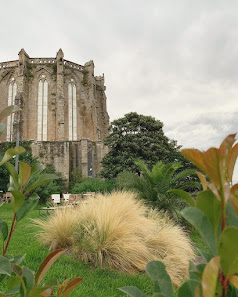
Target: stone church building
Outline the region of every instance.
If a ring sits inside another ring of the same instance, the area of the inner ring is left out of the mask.
[[[104,76],[94,76],[94,64],[92,60],[82,66],[64,59],[64,53],[60,48],[55,58],[32,58],[22,49],[19,53],[19,60],[0,63],[0,111],[12,104],[19,105],[23,111],[9,116],[6,121],[6,128],[0,140],[1,142],[14,141],[19,130],[20,140],[32,140],[32,154],[38,157],[43,164],[53,164],[57,171],[61,172],[65,178],[69,178],[69,173],[77,167],[84,176],[95,177],[100,170],[100,161],[107,152],[107,147],[103,146],[103,141],[108,132],[109,118],[107,111],[104,80]]]

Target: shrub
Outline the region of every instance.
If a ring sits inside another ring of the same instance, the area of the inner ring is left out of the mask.
[[[173,193],[179,195],[189,203],[191,207],[186,207],[181,213],[186,220],[188,220],[199,233],[207,247],[207,251],[200,251],[204,259],[204,263],[196,266],[191,263],[189,271],[189,278],[179,289],[176,296],[181,297],[212,297],[216,296],[229,297],[238,297],[238,254],[237,250],[238,240],[238,184],[233,184],[233,173],[238,155],[238,144],[235,138],[236,134],[232,134],[227,136],[221,144],[219,148],[211,148],[204,152],[194,149],[182,149],[183,155],[195,164],[204,174],[197,172],[197,174],[202,183],[203,189],[198,195],[195,200],[188,193],[181,190],[173,190]],[[168,274],[168,267],[165,268],[164,264],[158,261],[152,261],[147,264],[146,271],[154,283],[154,293],[152,296],[175,297],[170,278]],[[128,295],[134,297],[145,297],[145,294],[136,287],[129,286],[119,289]]]
[[[59,178],[55,180],[43,185],[38,187],[35,191],[39,196],[40,198],[39,203],[41,204],[45,204],[52,194],[59,194],[66,191],[66,181],[62,178],[62,174],[56,171],[53,165],[49,165],[51,166],[47,166],[43,171],[43,173],[48,174],[56,174],[58,177]]]
[[[80,193],[93,192],[102,192],[100,193],[108,192],[112,192],[115,188],[115,180],[103,180],[96,178],[89,178],[84,181],[80,183],[76,183],[73,188],[71,192],[74,194]]]
[[[136,191],[141,199],[143,199],[151,206],[167,212],[177,221],[181,221],[181,217],[179,213],[186,205],[182,199],[170,192],[173,189],[188,189],[192,192],[200,188],[200,183],[196,182],[193,177],[195,171],[191,169],[182,169],[182,166],[178,163],[172,163],[164,164],[161,162],[157,162],[153,167],[151,172],[145,162],[141,160],[137,160],[135,163],[139,169],[140,175],[130,172],[125,172],[118,174],[117,183],[120,187],[130,190]]]
[[[101,267],[105,267],[128,272],[144,271],[147,262],[151,260],[161,260],[169,267],[168,271],[175,285],[179,285],[184,277],[187,274],[189,261],[194,258],[194,253],[188,238],[181,228],[175,225],[167,216],[155,211],[151,212],[142,202],[137,200],[135,194],[126,192],[115,192],[107,195],[98,194],[96,198],[88,198],[87,203],[83,203],[73,211],[70,209],[66,209],[50,217],[48,221],[37,221],[37,224],[41,227],[40,236],[41,241],[53,248],[65,247],[72,243],[72,248],[80,259]],[[74,238],[69,241],[63,239],[68,236]]]

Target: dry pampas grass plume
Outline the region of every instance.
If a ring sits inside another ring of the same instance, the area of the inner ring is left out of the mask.
[[[140,201],[136,199],[136,194],[131,192],[115,192],[105,195],[99,194],[94,198],[89,198],[86,203],[82,203],[78,206],[72,209],[64,209],[57,211],[45,221],[35,220],[35,222],[40,228],[38,235],[39,241],[53,249],[61,247],[71,248],[80,259],[94,264],[104,268],[110,268],[130,273],[137,271],[144,271],[147,263],[152,260],[159,260],[164,263],[174,285],[179,286],[188,272],[189,260],[194,260],[194,252],[189,238],[185,232],[170,219],[167,215],[154,210],[150,210]]]

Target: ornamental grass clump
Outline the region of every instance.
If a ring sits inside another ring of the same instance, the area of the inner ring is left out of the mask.
[[[44,220],[36,219],[32,221],[41,228],[37,235],[39,241],[48,246],[52,250],[60,248],[71,248],[74,244],[74,232],[77,220],[77,211],[73,208],[61,208],[56,210],[54,214],[48,219]]]
[[[173,223],[166,215],[155,211],[151,212],[143,203],[136,198],[136,194],[129,192],[115,192],[107,195],[98,194],[95,198],[89,198],[86,203],[81,204],[73,210],[71,209],[65,209],[57,212],[46,221],[36,223],[41,227],[40,236],[40,240],[51,248],[66,247],[70,246],[77,256],[80,259],[103,268],[109,268],[130,273],[138,271],[144,271],[148,261],[155,260],[162,260],[168,268],[168,272],[175,285],[179,285],[183,278],[187,275],[189,260],[194,260],[194,253],[190,242],[184,231]],[[68,232],[70,240],[62,240],[62,234],[66,234]],[[71,227],[67,224],[71,219]],[[69,221],[65,217],[70,216]]]

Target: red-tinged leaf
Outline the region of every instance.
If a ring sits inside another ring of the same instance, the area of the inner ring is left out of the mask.
[[[238,276],[236,275],[232,275],[229,279],[229,281],[232,285],[238,289]]]
[[[204,158],[203,155],[204,153],[199,150],[195,149],[182,149],[181,151],[184,156],[185,157],[195,164],[199,169],[205,173],[206,173],[206,166],[204,162]]]
[[[20,185],[23,186],[27,181],[29,177],[31,172],[31,168],[28,164],[23,162],[19,162],[19,171]]]
[[[23,147],[19,146],[13,148],[11,148],[6,151],[0,163],[0,166],[7,162],[9,160],[14,156],[25,152],[25,149]]]
[[[51,266],[62,254],[66,252],[66,250],[64,249],[58,249],[49,254],[44,260],[40,266],[40,267],[36,273],[35,278],[35,283],[37,287],[44,276],[45,274]]]
[[[60,296],[65,287],[69,281],[69,279],[65,279],[63,283],[60,285],[59,286],[57,292],[57,296]]]
[[[3,110],[0,114],[0,121],[1,121],[5,118],[11,114],[15,112],[18,112],[22,110],[18,107],[20,106],[14,105],[10,105],[12,106],[9,106]]]
[[[202,285],[203,297],[213,297],[215,296],[217,283],[219,270],[220,264],[220,257],[219,256],[212,258],[207,264],[203,272],[202,279]]]
[[[195,297],[200,297],[200,290],[198,284],[195,289]]]
[[[225,150],[229,151],[227,152],[231,151],[233,145],[236,140],[235,138],[236,134],[235,132],[235,134],[231,134],[226,137],[223,141],[220,146],[220,149]]]
[[[53,294],[53,289],[51,288],[49,288],[44,291],[45,292],[40,293],[40,296],[46,297],[54,295]]]
[[[227,164],[227,173],[228,181],[231,182],[232,182],[232,178],[234,169],[238,154],[238,142],[232,149],[229,155],[229,158]]]
[[[74,289],[82,280],[84,278],[76,278],[70,282],[66,287],[63,293],[63,297],[67,297]]]
[[[224,173],[222,169],[223,160],[224,156],[222,154],[218,149],[214,148],[209,148],[204,154],[204,160],[206,168],[206,172],[205,172],[213,183],[220,188],[221,184],[225,179]]]
[[[195,171],[202,185],[203,189],[203,190],[207,190],[208,186],[208,182],[207,181],[205,175],[204,175],[200,172],[199,171]]]
[[[238,184],[235,184],[231,189],[231,193],[230,200],[232,204],[234,209],[235,209],[236,214],[238,215]]]

